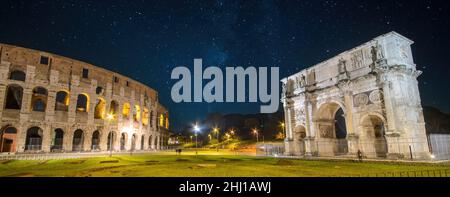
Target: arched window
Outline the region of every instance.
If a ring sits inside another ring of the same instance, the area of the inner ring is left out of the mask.
[[[150,126],[153,127],[153,123],[154,115],[152,110],[150,113],[150,120],[149,120],[150,122]]]
[[[46,107],[47,95],[47,91],[45,88],[39,87],[37,87],[33,89],[33,93],[31,103],[32,101],[32,109],[33,111],[37,111],[44,112]]]
[[[169,120],[167,114],[165,120],[165,126],[167,130],[169,127]]]
[[[27,130],[25,146],[25,150],[30,150],[32,151],[41,150],[43,135],[43,130],[38,127],[33,127]]]
[[[15,70],[11,72],[10,75],[9,79],[14,80],[21,81],[25,81],[26,77],[26,75],[23,71],[17,70]]]
[[[142,124],[145,126],[147,126],[149,122],[149,111],[145,106],[143,111],[142,118]]]
[[[151,134],[148,139],[148,149],[152,149],[152,142],[153,138]]]
[[[100,145],[99,147],[100,141],[100,134],[98,130],[96,130],[95,132],[94,130],[94,134],[93,132],[91,143],[92,141],[91,150],[100,150]]]
[[[136,149],[136,141],[137,139],[136,134],[133,134],[131,140],[131,149],[132,151]]]
[[[127,135],[126,133],[122,133],[121,135],[120,142],[120,150],[126,150]]]
[[[113,115],[113,116],[117,115],[118,104],[117,102],[113,100],[114,101],[111,101],[109,110],[109,114]]]
[[[128,103],[124,103],[122,113],[124,118],[128,119],[130,114],[130,109],[131,111],[130,104]]]
[[[59,129],[55,129],[53,135],[52,140],[52,144],[51,149],[52,151],[61,150],[63,149],[63,144],[64,132],[63,130],[58,128]]]
[[[95,107],[95,111],[94,116],[95,119],[103,119],[104,117],[106,105],[106,103],[103,99],[99,98],[97,101],[97,103]]]
[[[4,130],[4,134],[0,134],[0,152],[15,152],[16,142],[17,129],[13,127],[8,127]]]
[[[137,122],[140,120],[141,111],[139,105],[135,105],[133,113],[133,119],[136,123]]]
[[[16,134],[17,133],[17,129],[13,127],[7,127],[9,128],[5,129],[4,133],[7,134]]]
[[[76,111],[81,112],[88,112],[88,108],[89,100],[87,95],[85,94],[79,94],[77,100]]]
[[[159,123],[160,121],[159,125],[160,127],[164,127],[164,115],[162,114],[160,114],[160,118]]]
[[[107,149],[109,152],[112,148],[113,146],[114,148],[115,134],[113,132],[109,132],[107,140]]]
[[[140,150],[144,150],[145,137],[143,134],[141,137],[141,145]]]
[[[5,106],[5,109],[21,109],[23,92],[23,88],[17,85],[9,85],[7,91]]]
[[[56,99],[55,108],[56,111],[68,111],[69,101],[69,99],[68,92],[64,91],[58,91],[56,95]]]
[[[84,140],[83,130],[79,129],[77,129],[74,133],[73,137],[73,141],[72,146],[73,144],[72,150],[75,151],[81,151],[83,150],[83,146]]]

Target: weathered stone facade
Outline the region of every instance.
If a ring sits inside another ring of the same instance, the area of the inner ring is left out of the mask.
[[[364,156],[370,158],[384,157],[388,158],[429,159],[430,154],[425,129],[417,78],[421,74],[414,63],[411,50],[412,41],[394,32],[390,32],[323,62],[299,72],[282,80],[283,88],[282,101],[284,105],[286,132],[285,146],[287,154],[292,155],[321,156],[348,156],[355,157],[360,153]]]
[[[0,112],[1,127],[0,134],[0,152],[60,152],[140,150],[161,149],[169,138],[168,125],[168,111],[158,103],[158,95],[156,91],[136,81],[124,76],[90,64],[48,53],[4,44],[0,44],[0,100],[1,105]],[[162,118],[163,123],[159,124]]]

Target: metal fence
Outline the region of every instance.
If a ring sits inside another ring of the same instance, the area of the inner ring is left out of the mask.
[[[284,155],[285,151],[285,148],[283,143],[266,143],[262,144],[257,144],[256,147],[256,155],[265,156],[273,156]]]
[[[441,160],[450,159],[450,135],[448,134],[430,134],[428,137],[429,144],[431,153],[432,153],[435,158],[436,159]]]
[[[364,174],[358,175],[361,177],[450,177],[450,168],[448,169],[429,170],[413,171],[406,171],[390,172],[374,173]]]

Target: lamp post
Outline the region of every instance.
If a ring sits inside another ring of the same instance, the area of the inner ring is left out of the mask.
[[[216,135],[217,141],[219,144],[219,129],[218,128],[214,128],[213,130]]]
[[[253,132],[256,136],[257,142],[259,142],[259,138],[258,134],[259,136],[258,131],[255,127],[255,129],[253,129]]]
[[[198,126],[197,127],[197,123],[194,127],[195,136],[195,140],[196,148],[198,148],[197,139],[197,132],[200,130]]]
[[[282,129],[282,135],[283,133],[284,137],[286,136],[285,131],[285,123],[283,122],[282,121],[280,125]]]

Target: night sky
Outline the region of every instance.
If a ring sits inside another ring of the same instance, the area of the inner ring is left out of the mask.
[[[170,110],[171,126],[176,130],[213,112],[228,113],[258,113],[260,103],[247,104],[225,103],[218,104],[192,103],[177,104],[172,101],[170,95],[171,86],[177,81],[169,79],[173,67],[180,66],[193,67],[193,58],[203,58],[203,66],[257,66],[280,66],[280,78],[290,75],[390,31],[395,31],[415,41],[413,52],[417,68],[424,72],[419,78],[419,86],[423,105],[434,106],[445,112],[450,113],[450,64],[447,59],[450,53],[450,6],[444,1],[371,1],[363,2],[355,0],[337,1],[273,1],[269,0],[251,1],[139,1],[89,0],[57,1],[36,1],[2,0],[0,4],[0,42],[46,51],[87,62],[131,77],[159,91],[160,102]]]

